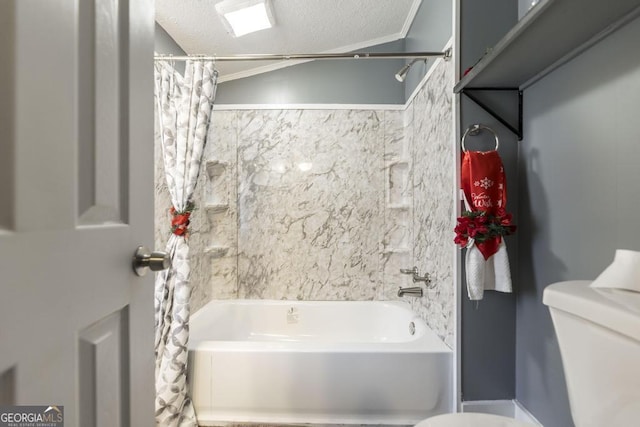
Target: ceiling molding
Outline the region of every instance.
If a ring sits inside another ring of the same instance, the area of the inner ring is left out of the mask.
[[[420,7],[422,3],[422,0],[414,0],[414,1],[408,14],[402,29],[400,33],[402,38],[406,37],[414,21]]]

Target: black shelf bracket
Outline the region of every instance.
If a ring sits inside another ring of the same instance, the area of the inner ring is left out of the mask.
[[[520,142],[523,138],[523,91],[518,88],[507,88],[500,87],[496,88],[465,88],[461,90],[461,93],[465,95],[511,131],[516,135]],[[484,91],[513,91],[518,93],[518,122],[516,126],[506,120],[490,106],[479,98],[474,92],[481,92]]]

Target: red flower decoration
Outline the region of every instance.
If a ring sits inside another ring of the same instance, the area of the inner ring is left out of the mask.
[[[186,209],[180,212],[173,207],[171,207],[170,212],[172,216],[171,223],[171,230],[175,235],[187,237],[188,233],[188,227],[190,223],[189,219],[194,207],[193,203],[188,203]]]
[[[458,245],[462,247],[466,247],[468,243],[468,238],[458,233],[454,239],[454,242]]]
[[[511,223],[512,219],[512,215],[503,208],[498,208],[494,214],[483,211],[466,211],[457,220],[457,224],[454,230],[456,234],[454,241],[458,246],[465,247],[468,245],[470,239],[474,239],[476,243],[493,242],[499,244],[502,237],[513,234],[516,230],[516,226]]]

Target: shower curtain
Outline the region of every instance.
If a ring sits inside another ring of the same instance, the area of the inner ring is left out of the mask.
[[[197,180],[215,94],[217,75],[213,62],[195,60],[186,62],[185,77],[181,76],[169,61],[157,61],[155,65],[155,82],[156,116],[161,143],[165,175],[172,204],[171,234],[165,249],[172,259],[171,267],[157,275],[155,285],[155,344],[156,366],[156,424],[165,427],[197,427],[194,409],[186,383],[189,329],[190,303],[188,227],[190,214],[194,207],[192,198]]]

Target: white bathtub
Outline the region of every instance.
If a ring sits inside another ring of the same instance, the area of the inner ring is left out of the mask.
[[[231,422],[239,423],[400,424],[413,424],[427,417],[452,411],[452,351],[410,309],[408,304],[400,302],[339,302],[247,300],[212,301],[192,316],[190,324],[189,363],[190,388],[199,423],[205,426]]]

